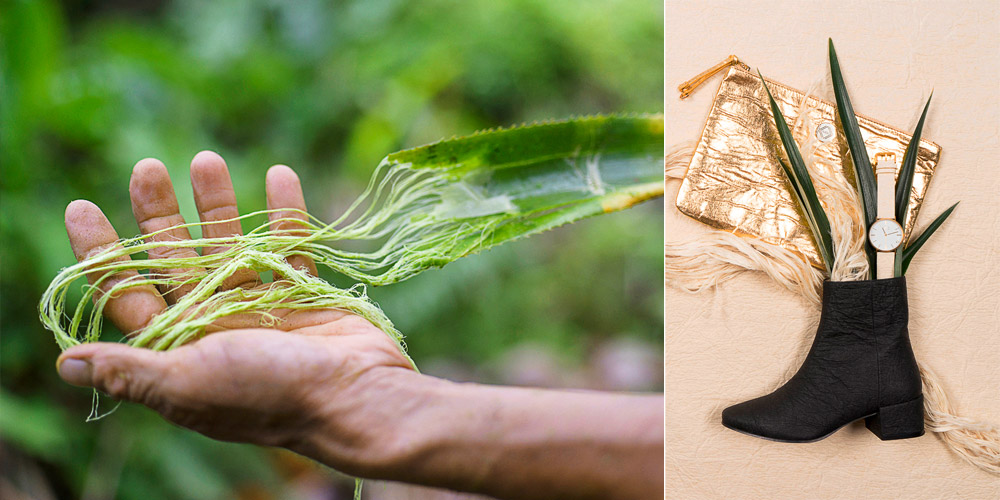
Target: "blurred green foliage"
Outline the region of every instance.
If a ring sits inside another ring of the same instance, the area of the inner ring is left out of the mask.
[[[302,177],[312,213],[328,221],[358,194],[373,168],[386,153],[487,127],[600,112],[662,110],[662,4],[655,0],[360,1],[356,2],[283,1],[69,2],[6,0],[0,3],[0,318],[0,433],[6,478],[16,470],[34,472],[37,498],[295,498],[305,477],[321,473],[342,496],[351,484],[297,464],[285,454],[213,441],[168,425],[146,409],[125,404],[112,417],[86,424],[91,394],[59,382],[53,367],[59,349],[37,321],[36,301],[57,270],[73,261],[62,224],[62,210],[71,199],[86,198],[100,205],[123,236],[137,233],[126,191],[131,168],[141,157],[158,157],[169,167],[185,218],[196,221],[186,165],[197,151],[212,148],[228,160],[242,212],[264,209],[264,170],[275,162],[291,165]],[[658,355],[662,348],[662,204],[650,203],[635,209],[578,223],[431,271],[402,284],[369,291],[406,335],[414,360],[465,366],[471,379],[500,381],[504,354],[517,345],[546,346],[565,370],[584,370],[595,347],[610,339],[637,339]]]

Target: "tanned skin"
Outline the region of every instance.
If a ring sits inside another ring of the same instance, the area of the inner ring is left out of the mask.
[[[164,353],[113,343],[91,343],[70,348],[59,357],[57,365],[61,377],[71,384],[96,388],[117,399],[145,404],[171,422],[216,439],[283,447],[347,473],[362,477],[394,480],[512,499],[630,499],[661,498],[663,491],[663,396],[516,388],[452,382],[416,373],[390,338],[362,317],[336,310],[279,311],[284,320],[272,327],[262,327],[258,316],[246,315],[226,319],[201,340]],[[175,227],[184,223],[167,169],[156,159],[143,159],[133,169],[129,190],[135,217],[143,234],[174,227],[156,236],[160,242],[191,238],[187,230]],[[228,168],[220,155],[206,151],[194,156],[190,171],[196,205],[202,222],[225,221],[239,216]],[[138,333],[155,316],[191,289],[157,290],[153,284],[131,288],[109,300],[104,313],[122,332]],[[80,261],[118,241],[118,235],[96,204],[77,199],[67,207],[65,221],[72,249]],[[266,195],[268,208],[306,210],[298,176],[289,167],[277,164],[266,173]],[[253,270],[238,271],[221,287],[268,287]],[[204,237],[223,237],[242,233],[239,220],[203,226]],[[165,247],[150,252],[150,259],[194,255],[195,250]],[[296,255],[288,263],[316,274],[315,262]],[[295,222],[272,223],[272,229],[295,232]],[[301,217],[298,212],[276,212],[270,218]],[[129,273],[123,273],[102,283],[105,290]],[[174,272],[204,272],[199,269],[181,269]]]

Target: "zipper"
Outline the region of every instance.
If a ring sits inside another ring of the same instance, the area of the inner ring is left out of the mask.
[[[744,69],[749,71],[750,67],[744,63],[735,55],[730,55],[728,58],[680,85],[678,89],[680,93],[680,99],[684,99],[711,77],[723,70],[732,66],[739,66]]]

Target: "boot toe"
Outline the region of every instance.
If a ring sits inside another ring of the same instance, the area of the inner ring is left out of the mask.
[[[748,411],[746,402],[730,406],[724,409],[722,413],[722,422],[725,427],[741,432],[758,436],[762,435],[752,412]]]
[[[809,425],[805,425],[792,416],[787,414],[774,406],[767,396],[730,406],[722,411],[722,422],[725,427],[749,435],[775,441],[786,442],[811,442],[824,436],[827,432],[816,429]]]

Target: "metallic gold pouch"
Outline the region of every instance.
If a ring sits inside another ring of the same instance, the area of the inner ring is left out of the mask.
[[[700,139],[677,196],[676,205],[681,212],[710,226],[740,235],[757,238],[800,254],[816,267],[823,268],[822,260],[814,244],[810,230],[792,196],[777,158],[784,153],[774,125],[766,92],[760,78],[733,55],[727,60],[680,87],[681,99],[715,73],[729,67],[716,96]],[[814,165],[845,175],[844,162],[850,162],[850,155],[839,128],[835,104],[806,95],[780,83],[765,79],[772,94],[789,124],[799,122],[805,134],[814,141]],[[907,238],[911,231],[934,169],[939,160],[941,147],[932,142],[921,139],[908,210],[904,226]],[[869,154],[872,158],[879,153],[893,153],[901,159],[912,135],[858,114],[858,123]],[[855,186],[853,177],[847,180]]]

